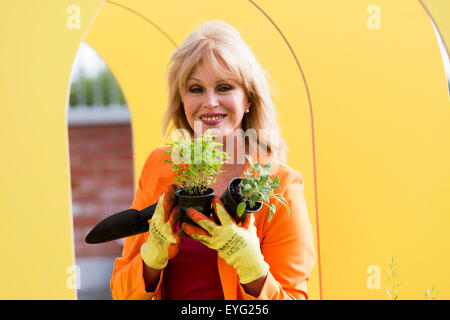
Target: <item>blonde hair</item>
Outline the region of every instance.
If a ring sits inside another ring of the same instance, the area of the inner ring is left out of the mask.
[[[250,135],[248,145],[250,152],[267,152],[268,156],[286,162],[286,147],[284,141],[281,137],[279,127],[275,119],[276,111],[271,98],[269,85],[266,73],[259,64],[248,46],[242,39],[238,31],[227,23],[217,20],[213,20],[205,23],[187,37],[181,45],[173,54],[170,61],[168,71],[168,107],[163,119],[163,135],[168,136],[173,129],[187,129],[193,138],[194,133],[186,118],[182,101],[182,96],[185,92],[187,79],[202,62],[209,62],[213,66],[217,73],[226,76],[231,76],[242,85],[250,103],[249,112],[244,114],[242,128],[245,132],[249,129],[255,129],[257,135]],[[171,130],[169,130],[169,123],[172,122]],[[269,132],[266,136],[260,132]]]

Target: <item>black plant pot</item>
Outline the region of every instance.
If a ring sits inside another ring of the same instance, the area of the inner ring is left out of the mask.
[[[246,202],[246,208],[244,212],[240,217],[237,213],[237,208],[240,202],[242,202],[242,198],[240,194],[239,188],[239,184],[240,184],[243,178],[237,177],[231,180],[228,184],[227,188],[223,195],[220,198],[228,212],[234,219],[238,223],[244,221],[247,216],[251,213],[255,213],[259,211],[262,207],[262,202],[257,202],[254,208],[249,208],[250,203]]]
[[[210,188],[202,195],[194,196],[187,194],[182,188],[178,188],[175,192],[177,199],[177,204],[180,209],[182,214],[181,216],[180,223],[187,222],[197,225],[191,219],[187,217],[186,209],[190,207],[194,208],[205,215],[205,216],[210,217],[212,211],[211,208],[211,204],[212,198],[214,194],[214,190]]]

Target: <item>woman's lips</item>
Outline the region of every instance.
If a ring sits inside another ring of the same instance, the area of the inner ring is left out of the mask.
[[[202,123],[206,125],[214,125],[219,123],[224,120],[226,116],[222,116],[221,118],[215,120],[211,120],[201,119]]]

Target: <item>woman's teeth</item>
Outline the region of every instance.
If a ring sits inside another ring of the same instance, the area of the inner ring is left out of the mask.
[[[224,117],[222,114],[221,116],[209,117],[204,117],[200,118],[203,120],[207,120],[211,121],[212,120],[216,120],[220,119]]]

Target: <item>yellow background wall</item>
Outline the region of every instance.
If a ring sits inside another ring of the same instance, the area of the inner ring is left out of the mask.
[[[0,5],[0,36],[1,40],[0,63],[0,95],[1,99],[0,142],[2,153],[0,164],[0,211],[1,215],[0,250],[1,254],[0,275],[0,299],[75,299],[75,291],[66,286],[70,276],[66,271],[73,263],[72,227],[69,167],[68,159],[66,114],[70,72],[80,42],[101,1],[80,1],[75,3],[81,7],[82,19],[80,29],[68,29],[67,24],[68,15],[66,10],[74,1],[2,1]]]
[[[438,287],[438,298],[450,298],[450,237],[446,229],[450,222],[450,113],[449,96],[441,56],[426,8],[431,13],[447,43],[450,35],[448,20],[449,5],[447,1],[377,1],[378,17],[369,9],[374,1],[348,1],[344,4],[333,1],[287,1],[283,2],[231,0],[225,6],[219,1],[199,1],[195,4],[182,1],[85,1],[7,2],[1,4],[0,94],[1,98],[0,141],[5,156],[0,158],[0,183],[2,220],[0,239],[3,261],[1,267],[0,298],[72,299],[76,293],[66,285],[71,276],[67,269],[73,262],[69,165],[68,161],[66,112],[70,73],[78,45],[83,39],[100,54],[119,82],[129,106],[132,120],[136,178],[149,151],[163,142],[160,123],[166,104],[165,70],[171,53],[189,33],[206,20],[221,19],[236,27],[273,79],[279,123],[289,148],[288,163],[304,175],[310,218],[315,230],[318,258],[309,287],[312,299],[386,299],[384,267],[393,256],[400,265],[401,299],[422,299],[424,290],[434,284]],[[69,29],[67,8],[74,4],[80,7],[81,29]],[[374,265],[380,267],[381,287],[369,289],[367,268]]]

